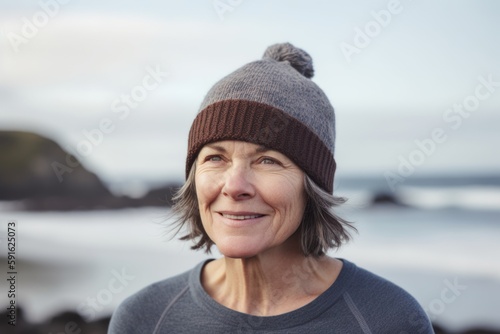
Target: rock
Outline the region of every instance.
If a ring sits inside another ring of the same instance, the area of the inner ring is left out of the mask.
[[[61,148],[57,143],[52,140],[30,132],[14,131],[0,131],[0,200],[14,200],[57,197],[62,198],[68,197],[81,199],[106,196],[112,195],[97,176],[81,165],[79,161]],[[71,166],[66,160],[70,158]]]

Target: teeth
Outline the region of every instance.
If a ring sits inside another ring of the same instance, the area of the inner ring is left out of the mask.
[[[251,219],[260,217],[262,215],[238,215],[222,214],[222,216],[226,218],[238,220]]]

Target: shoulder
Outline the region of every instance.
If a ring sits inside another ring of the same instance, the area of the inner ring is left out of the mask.
[[[416,299],[405,290],[399,286],[365,269],[359,267],[343,259],[345,265],[352,270],[353,278],[350,283],[344,294],[344,299],[351,312],[361,318],[360,321],[364,321],[373,332],[401,332],[408,331],[412,333],[433,333],[430,322],[425,312]]]
[[[390,281],[378,275],[363,268],[357,266],[351,263],[350,266],[352,266],[355,279],[351,281],[349,289],[351,294],[355,294],[357,298],[370,299],[374,297],[389,301],[401,301],[405,303],[414,304],[415,300],[411,295],[402,288]],[[347,261],[343,260],[345,264]]]
[[[113,334],[118,333],[122,334],[135,333],[152,333],[156,324],[160,319],[165,308],[170,303],[172,303],[189,289],[189,276],[196,268],[173,277],[154,283],[142,289],[124,300],[113,313],[110,323],[108,333]]]

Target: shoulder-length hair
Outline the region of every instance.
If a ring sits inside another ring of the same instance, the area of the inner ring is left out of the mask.
[[[352,223],[339,217],[333,212],[334,208],[346,202],[346,198],[333,196],[321,188],[308,176],[304,174],[305,189],[307,201],[304,213],[299,229],[302,251],[305,256],[319,257],[323,255],[330,249],[338,248],[344,243],[352,239],[348,229],[356,230]],[[177,191],[173,198],[172,214],[176,217],[172,225],[176,236],[183,228],[187,228],[188,233],[180,237],[180,240],[191,240],[195,243],[191,248],[195,250],[205,248],[205,253],[210,253],[213,242],[205,231],[201,219],[197,199],[195,182],[196,160],[193,164],[185,184]]]

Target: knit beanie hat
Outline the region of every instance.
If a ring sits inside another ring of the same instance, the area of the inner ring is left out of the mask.
[[[311,79],[314,73],[311,57],[304,51],[288,43],[271,45],[265,52],[262,59],[247,64],[220,80],[210,89],[201,105],[200,110],[190,129],[186,165],[186,177],[202,147],[208,143],[226,140],[236,140],[254,143],[280,152],[292,160],[313,180],[328,193],[333,193],[333,182],[336,165],[334,158],[335,138],[335,119],[334,110],[326,95]]]

